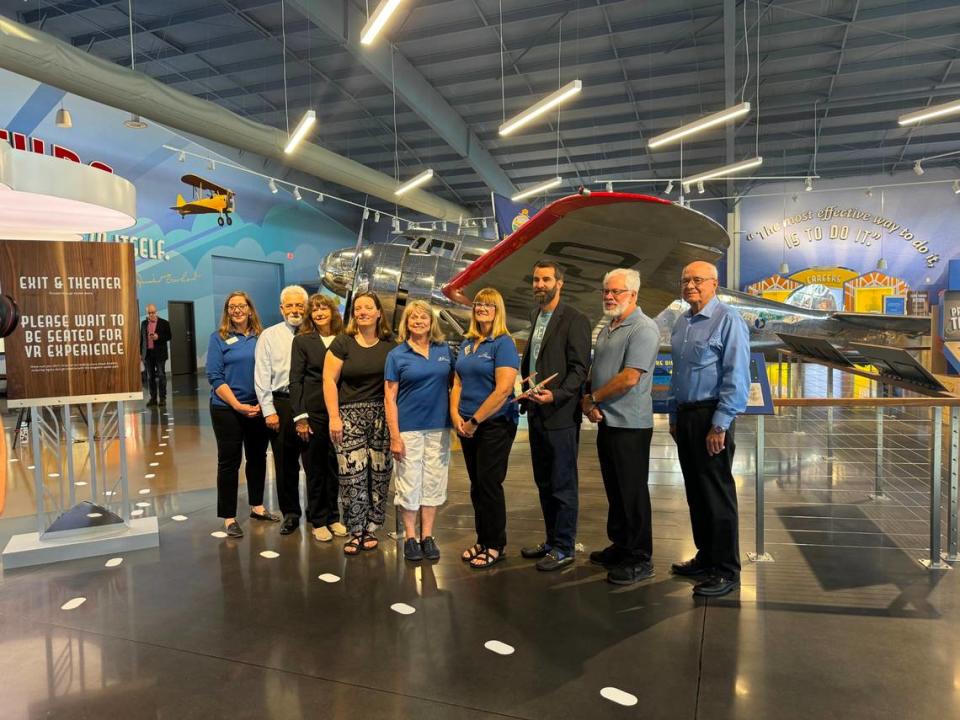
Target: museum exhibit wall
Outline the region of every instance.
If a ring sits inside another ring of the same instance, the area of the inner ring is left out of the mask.
[[[272,195],[264,179],[219,165],[210,168],[207,161],[188,157],[181,163],[176,153],[163,148],[165,144],[215,158],[217,154],[153,123],[141,130],[127,129],[123,124],[129,115],[0,69],[0,130],[43,141],[43,152],[50,154],[54,144],[70,149],[83,163],[101,162],[137,186],[137,224],[96,239],[133,242],[135,250],[140,313],[148,303],[155,303],[163,317],[170,301],[194,302],[197,365],[203,367],[208,337],[218,323],[224,295],[234,288],[255,289],[264,299],[272,295],[274,287],[292,283],[317,284],[319,262],[329,251],[356,244],[359,212],[342,206],[324,212],[309,195],[298,203],[286,190]],[[236,191],[236,208],[231,226],[218,227],[216,214],[181,217],[171,209],[180,193],[189,201],[193,191],[179,179],[190,172]],[[279,321],[277,298],[257,303],[264,322]],[[62,103],[72,114],[73,128],[56,128],[55,116]],[[336,205],[330,200],[323,207]]]
[[[740,205],[740,290],[810,307],[869,312],[908,312],[921,310],[924,299],[936,305],[939,291],[945,288],[948,260],[959,256],[960,196],[954,193],[951,181],[957,176],[949,171],[932,169],[917,177],[908,163],[903,173],[814,182],[814,191],[806,192],[802,181],[794,184],[760,184]],[[881,187],[904,182],[902,187]],[[784,262],[789,270],[780,273]]]

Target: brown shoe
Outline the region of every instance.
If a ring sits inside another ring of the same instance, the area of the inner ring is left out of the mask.
[[[312,533],[315,540],[326,543],[327,542],[331,542],[333,538],[332,532],[326,526],[320,526],[322,527],[315,528]]]

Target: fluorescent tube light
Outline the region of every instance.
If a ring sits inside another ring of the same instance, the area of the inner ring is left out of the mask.
[[[719,125],[743,116],[751,110],[750,102],[744,102],[720,111],[703,117],[697,120],[651,138],[648,142],[648,148],[653,149],[675,142],[683,138],[711,127]]]
[[[755,157],[750,159],[717,168],[691,177],[683,180],[684,189],[688,193],[691,186],[714,178],[723,177],[745,171],[761,165],[763,161],[763,157]]]
[[[903,115],[898,118],[898,122],[900,126],[921,122],[925,120],[937,118],[953,114],[960,113],[960,100],[956,100],[951,102],[929,107]]]
[[[503,136],[509,134],[518,128],[541,116],[564,101],[580,92],[582,88],[582,80],[576,79],[541,100],[500,126],[499,135]]]
[[[515,202],[530,196],[536,195],[544,191],[560,185],[563,181],[561,177],[557,176],[557,177],[522,191],[512,196],[511,200]]]
[[[394,194],[398,196],[401,195],[414,188],[425,183],[433,177],[434,173],[432,169],[427,169],[396,189]]]
[[[306,111],[291,135],[284,150],[285,154],[290,154],[298,145],[316,122],[316,115],[315,111],[311,109]]]
[[[380,4],[369,18],[361,33],[361,44],[366,45],[370,45],[375,39],[386,23],[402,2],[402,0],[383,0]]]

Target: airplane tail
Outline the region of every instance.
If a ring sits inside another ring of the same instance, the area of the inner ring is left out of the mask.
[[[178,207],[182,207],[186,202],[182,195],[183,194],[178,194],[177,197],[177,201],[176,206]]]

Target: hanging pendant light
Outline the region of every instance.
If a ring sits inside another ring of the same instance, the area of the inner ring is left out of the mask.
[[[73,127],[71,113],[61,106],[57,112],[55,121],[56,127],[65,129]]]

